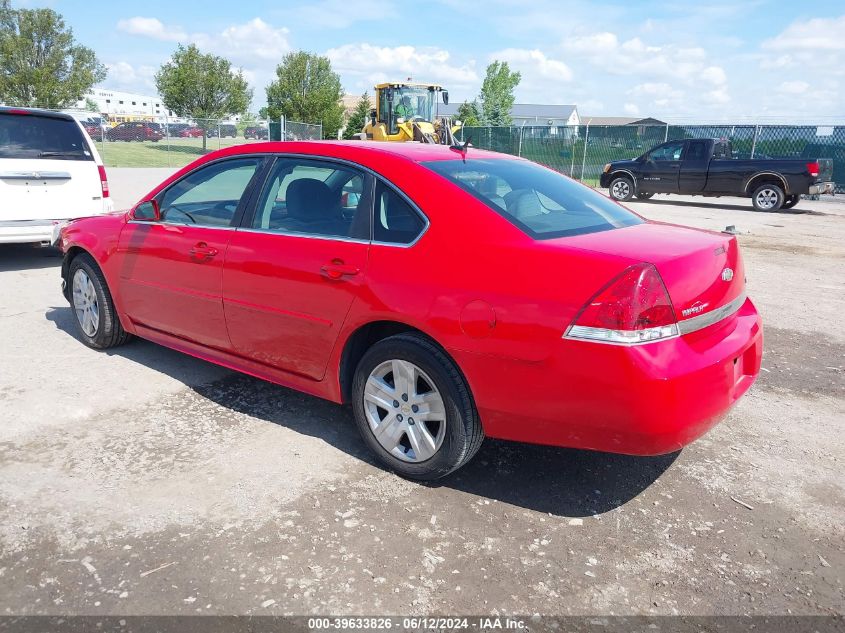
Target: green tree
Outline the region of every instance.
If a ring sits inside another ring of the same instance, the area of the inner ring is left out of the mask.
[[[66,26],[62,16],[50,9],[12,9],[8,0],[0,0],[0,101],[16,105],[61,108],[75,104],[93,85],[106,78],[106,69],[97,59],[93,50],[80,44],[74,39],[72,29]]]
[[[288,53],[276,69],[277,78],[267,88],[267,113],[271,119],[276,120],[283,115],[289,120],[308,123],[322,123],[323,138],[336,138],[338,130],[343,126],[344,110],[340,102],[343,92],[339,75],[332,70],[330,60],[326,57],[302,51]]]
[[[472,102],[464,101],[459,107],[456,116],[457,119],[461,121],[464,127],[481,126],[481,116],[477,99]]]
[[[482,102],[482,122],[486,125],[497,126],[510,125],[511,121],[510,112],[515,100],[514,91],[521,79],[521,74],[517,71],[511,72],[507,62],[497,60],[488,65],[485,78],[482,85],[480,97]]]
[[[180,45],[173,54],[170,61],[162,65],[155,77],[156,87],[165,107],[180,117],[193,118],[203,131],[203,150],[206,151],[208,131],[217,128],[219,119],[246,112],[254,94],[246,81],[241,70],[234,72],[228,59],[210,54],[202,54],[194,44],[187,47]]]
[[[367,92],[365,91],[357,103],[347,122],[343,135],[343,139],[350,139],[355,138],[357,134],[361,133],[370,115],[372,105]]]
[[[85,110],[89,112],[95,113],[99,113],[99,107],[97,103],[89,97],[85,97]]]

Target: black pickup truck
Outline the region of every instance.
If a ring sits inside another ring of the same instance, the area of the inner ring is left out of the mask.
[[[834,193],[831,160],[819,158],[781,159],[739,159],[733,157],[730,141],[722,139],[687,139],[669,141],[655,147],[638,158],[613,162],[605,165],[600,180],[601,187],[608,188],[612,199],[625,202],[635,196],[640,199],[647,199],[656,194],[670,194],[751,197],[755,210],[770,211],[796,206],[801,195]]]

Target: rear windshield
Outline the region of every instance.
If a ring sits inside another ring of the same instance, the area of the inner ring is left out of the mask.
[[[94,160],[79,127],[75,121],[28,114],[24,115],[0,113],[0,158],[78,160]]]
[[[603,231],[643,223],[642,219],[604,196],[573,181],[558,173],[528,161],[501,159],[469,159],[465,160],[423,161],[423,165],[454,183],[503,216],[534,239],[548,239]]]

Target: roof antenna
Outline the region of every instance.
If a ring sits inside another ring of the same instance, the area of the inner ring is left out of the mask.
[[[469,147],[472,138],[470,135],[463,144],[456,143],[450,146],[450,150],[455,150],[461,152],[464,156],[464,160],[465,160],[468,147]]]

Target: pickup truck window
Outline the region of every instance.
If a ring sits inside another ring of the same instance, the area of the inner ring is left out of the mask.
[[[706,143],[699,141],[694,141],[689,144],[685,160],[690,161],[701,161],[707,159]]]
[[[667,161],[680,160],[683,151],[684,143],[682,142],[675,142],[673,143],[669,143],[655,149],[649,154],[649,159],[655,161]]]

